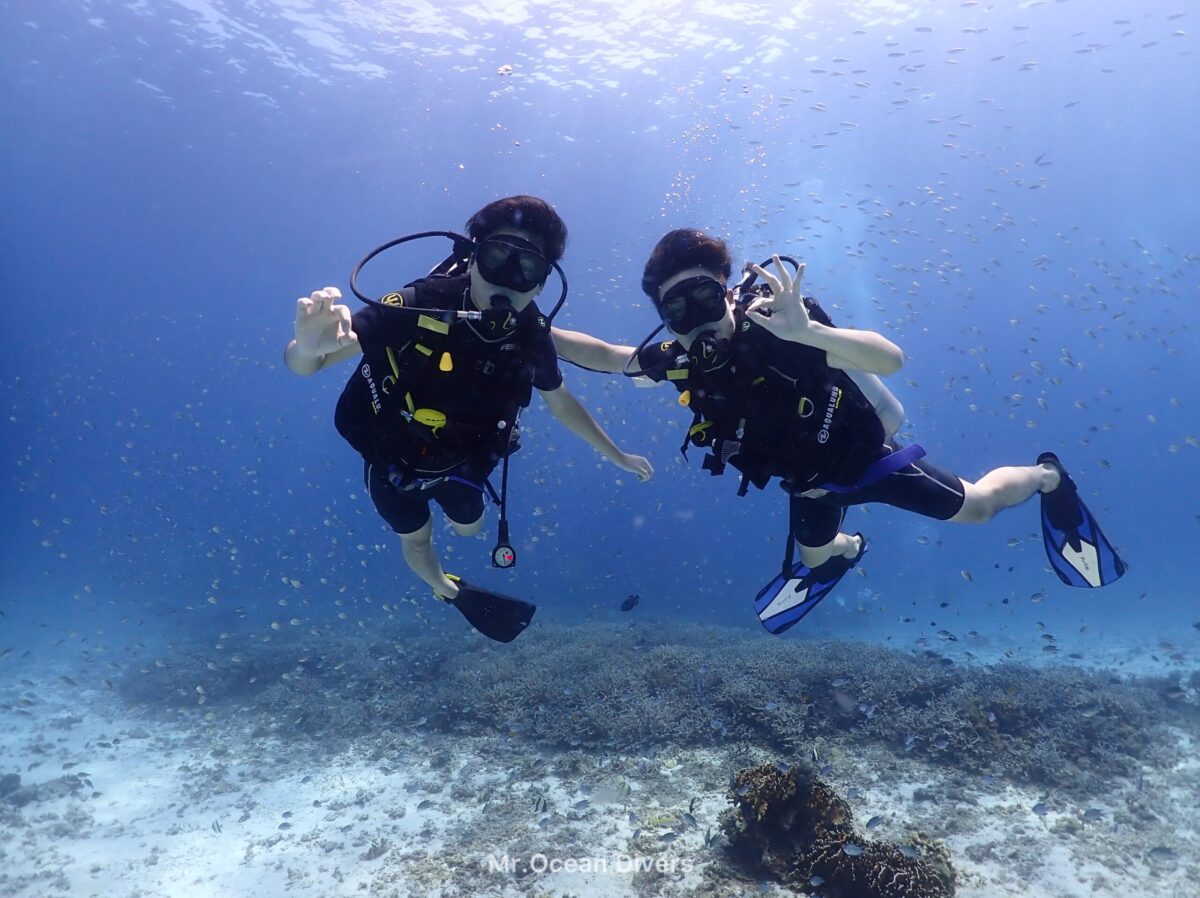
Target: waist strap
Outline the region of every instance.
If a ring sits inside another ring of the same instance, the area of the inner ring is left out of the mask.
[[[871,463],[854,482],[848,485],[829,483],[822,484],[820,488],[828,492],[842,494],[854,492],[872,485],[918,460],[926,455],[924,448],[918,444],[912,444],[895,450]]]

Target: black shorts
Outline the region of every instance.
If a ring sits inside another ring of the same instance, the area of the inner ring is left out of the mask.
[[[962,507],[966,498],[960,477],[922,458],[864,488],[848,493],[830,493],[818,498],[792,497],[790,515],[792,532],[799,545],[815,548],[828,544],[838,534],[848,506],[872,503],[882,503],[940,520],[950,520]]]
[[[403,535],[418,531],[430,518],[429,501],[434,499],[452,522],[462,525],[472,524],[484,514],[484,502],[482,478],[478,487],[456,480],[446,480],[423,489],[419,488],[402,489],[396,486],[388,479],[386,471],[375,465],[366,464],[364,476],[366,487],[378,513],[396,533]]]

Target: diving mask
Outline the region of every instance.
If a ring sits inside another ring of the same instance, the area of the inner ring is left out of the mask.
[[[518,236],[502,234],[486,238],[475,246],[474,258],[480,274],[488,283],[520,293],[526,293],[541,287],[547,279],[552,264],[533,243]]]
[[[724,316],[726,305],[726,288],[721,282],[707,275],[699,275],[681,281],[670,288],[663,296],[657,307],[662,321],[674,334],[686,334],[705,324],[716,322]]]

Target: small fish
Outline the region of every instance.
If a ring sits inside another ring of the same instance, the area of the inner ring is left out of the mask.
[[[1087,808],[1081,816],[1084,822],[1099,822],[1103,817],[1102,812],[1096,808]]]
[[[920,857],[920,853],[918,849],[911,845],[906,844],[898,846],[898,850],[906,857],[910,859],[916,859]]]
[[[809,886],[818,887],[824,884],[825,881],[823,877],[817,874],[813,874],[808,881]]]
[[[587,799],[581,799],[572,806],[574,811],[581,812],[586,811],[591,806],[591,802]]]
[[[1031,808],[1032,812],[1039,816],[1045,816],[1050,810],[1049,806],[1042,802],[1038,802]]]
[[[691,813],[685,812],[680,815],[680,821],[687,827],[694,828],[698,826],[696,819]]]
[[[750,789],[750,784],[742,784],[736,788],[735,795],[739,797],[743,797],[749,793]]]
[[[678,837],[676,833],[672,831],[668,831],[659,836],[659,841],[665,844],[669,844],[675,841]]]
[[[867,821],[866,826],[869,829],[873,829],[880,825],[885,819],[882,815],[874,815]]]
[[[854,843],[844,843],[841,850],[849,857],[857,857],[862,855],[864,850],[862,847]]]
[[[623,601],[622,601],[619,607],[621,612],[629,612],[639,603],[640,599],[639,594],[631,594]]]
[[[418,803],[417,808],[418,811],[425,810],[429,808],[433,805],[433,801],[429,799],[424,799]]]
[[[222,828],[220,822],[215,819],[211,825],[211,828],[215,833],[220,834],[222,833]]]
[[[548,809],[548,804],[546,798],[541,793],[534,793],[532,805],[533,812],[536,814],[544,814]]]

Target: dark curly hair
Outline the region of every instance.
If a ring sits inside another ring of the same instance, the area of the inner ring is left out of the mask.
[[[640,286],[656,305],[659,301],[658,291],[663,282],[679,272],[694,267],[701,267],[722,275],[727,280],[733,268],[728,246],[722,239],[708,235],[698,229],[678,229],[670,232],[660,239],[646,263]]]
[[[467,233],[476,242],[503,228],[517,228],[530,232],[540,238],[546,258],[552,262],[557,262],[563,255],[567,239],[567,228],[562,219],[546,201],[529,195],[517,195],[498,200],[488,204],[473,215],[466,224]]]

